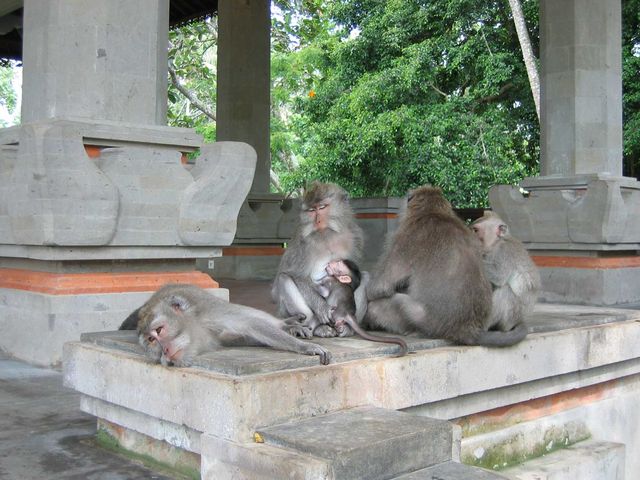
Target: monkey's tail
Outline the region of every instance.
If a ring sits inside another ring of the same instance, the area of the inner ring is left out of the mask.
[[[504,332],[502,331],[483,331],[478,337],[475,344],[490,347],[505,347],[515,345],[524,339],[528,333],[528,329],[525,324],[522,322],[515,326],[512,330]]]

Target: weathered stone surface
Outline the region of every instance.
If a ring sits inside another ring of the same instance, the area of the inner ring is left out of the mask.
[[[113,245],[177,245],[181,243],[176,228],[180,202],[184,192],[193,182],[193,177],[181,163],[181,152],[174,150],[132,146],[105,149],[96,160],[96,164],[106,175],[118,190],[120,205],[115,235],[109,243]]]
[[[10,184],[8,180],[11,178],[17,157],[17,146],[13,145],[0,145],[0,242],[5,242],[9,243],[14,242],[13,234],[7,207],[9,196]]]
[[[327,460],[333,479],[359,479],[376,480],[434,465],[451,459],[452,429],[448,422],[415,416],[396,411],[370,407],[361,407],[315,417],[298,422],[257,429],[259,434],[264,438],[265,443],[298,452],[305,455]]]
[[[185,245],[227,245],[232,242],[236,231],[238,212],[249,191],[256,167],[256,151],[247,143],[226,141],[203,145],[200,154],[192,171],[194,181],[184,192],[180,207],[178,223],[178,232]]]
[[[447,462],[404,475],[396,477],[391,480],[498,480],[508,478],[496,473],[454,462]]]
[[[134,2],[104,2],[100,0],[87,0],[81,3],[62,0],[32,0],[25,2],[23,57],[24,62],[22,122],[30,122],[53,118],[71,118],[98,119],[155,125],[166,124],[167,94],[167,56],[169,0],[142,0]]]
[[[564,480],[568,479],[591,480],[622,480],[630,478],[625,473],[625,446],[619,443],[605,442],[591,440],[583,442],[536,459],[531,460],[520,466],[507,469],[501,472],[504,477],[513,480]]]
[[[537,179],[535,184],[529,188],[530,194],[525,198],[517,187],[502,185],[491,186],[489,197],[491,206],[507,223],[515,236],[526,244],[528,248],[536,250],[548,249],[571,250],[634,250],[640,245],[640,224],[633,220],[640,215],[640,182],[603,175],[586,176],[582,184],[576,181],[575,185],[540,187],[541,179]]]
[[[80,134],[71,127],[27,124],[21,128],[17,162],[21,167],[13,170],[11,178],[1,180],[10,184],[6,193],[8,198],[7,208],[15,241],[24,245],[100,245],[109,243],[115,233],[119,204],[117,189],[105,174],[99,170],[86,154]],[[2,239],[6,244],[8,239]]]
[[[325,460],[316,458],[293,451],[272,446],[267,444],[247,443],[241,444],[227,440],[220,439],[213,435],[202,434],[202,452],[201,475],[202,480],[272,480],[276,479],[299,480],[328,480],[332,478],[329,463]]]

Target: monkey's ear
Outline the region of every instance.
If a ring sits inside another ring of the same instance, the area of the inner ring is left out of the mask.
[[[498,227],[498,236],[503,236],[508,234],[509,230],[507,225],[505,224],[499,224]]]
[[[169,300],[170,306],[176,311],[183,312],[187,310],[190,306],[188,301],[184,297],[177,295],[172,295]]]

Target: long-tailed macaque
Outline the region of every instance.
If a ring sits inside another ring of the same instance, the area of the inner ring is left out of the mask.
[[[191,365],[195,356],[225,346],[265,346],[310,355],[319,355],[321,364],[329,364],[331,355],[323,346],[298,339],[286,332],[284,322],[263,311],[246,306],[229,303],[216,297],[199,287],[185,284],[171,284],[163,287],[152,295],[150,299],[138,310],[138,319],[137,328],[139,336],[139,342],[148,357],[165,365],[184,367]]]
[[[337,260],[357,260],[360,254],[363,242],[362,231],[356,223],[345,191],[336,185],[314,182],[302,197],[300,223],[294,236],[283,256],[272,287],[272,298],[277,304],[279,317],[300,316],[302,328],[291,333],[308,338],[312,336],[336,336],[336,331],[331,326],[331,309],[326,299],[317,290],[318,281],[326,275],[325,270],[329,262]],[[357,309],[366,308],[366,301]]]
[[[537,300],[540,287],[540,277],[539,272],[524,246],[520,241],[511,236],[508,226],[497,214],[487,210],[483,216],[471,224],[472,229],[482,243],[484,271],[493,288],[491,318],[491,328],[503,331],[508,331],[520,324],[524,324],[525,316],[531,312]]]
[[[456,215],[438,188],[423,186],[411,192],[408,199],[407,210],[378,264],[367,287],[368,310],[364,320],[366,326],[403,334],[417,332],[429,338],[441,338],[465,345],[504,346],[512,345],[523,339],[527,332],[526,328],[516,328],[510,332],[488,331],[491,324],[491,308],[492,288],[483,271],[481,246],[479,241],[464,223]]]
[[[405,341],[397,337],[386,337],[370,334],[361,328],[356,319],[356,304],[354,292],[360,284],[361,274],[359,267],[353,262],[349,260],[342,261],[331,261],[326,268],[327,275],[319,282],[318,288],[321,295],[326,298],[331,310],[331,318],[333,326],[340,337],[351,336],[354,332],[366,340],[377,342],[396,344],[400,346],[400,355],[406,355],[408,347]]]

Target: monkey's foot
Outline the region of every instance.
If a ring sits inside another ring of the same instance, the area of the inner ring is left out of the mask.
[[[334,337],[338,336],[338,333],[332,326],[328,325],[320,325],[313,331],[313,335],[318,337],[327,338]]]

